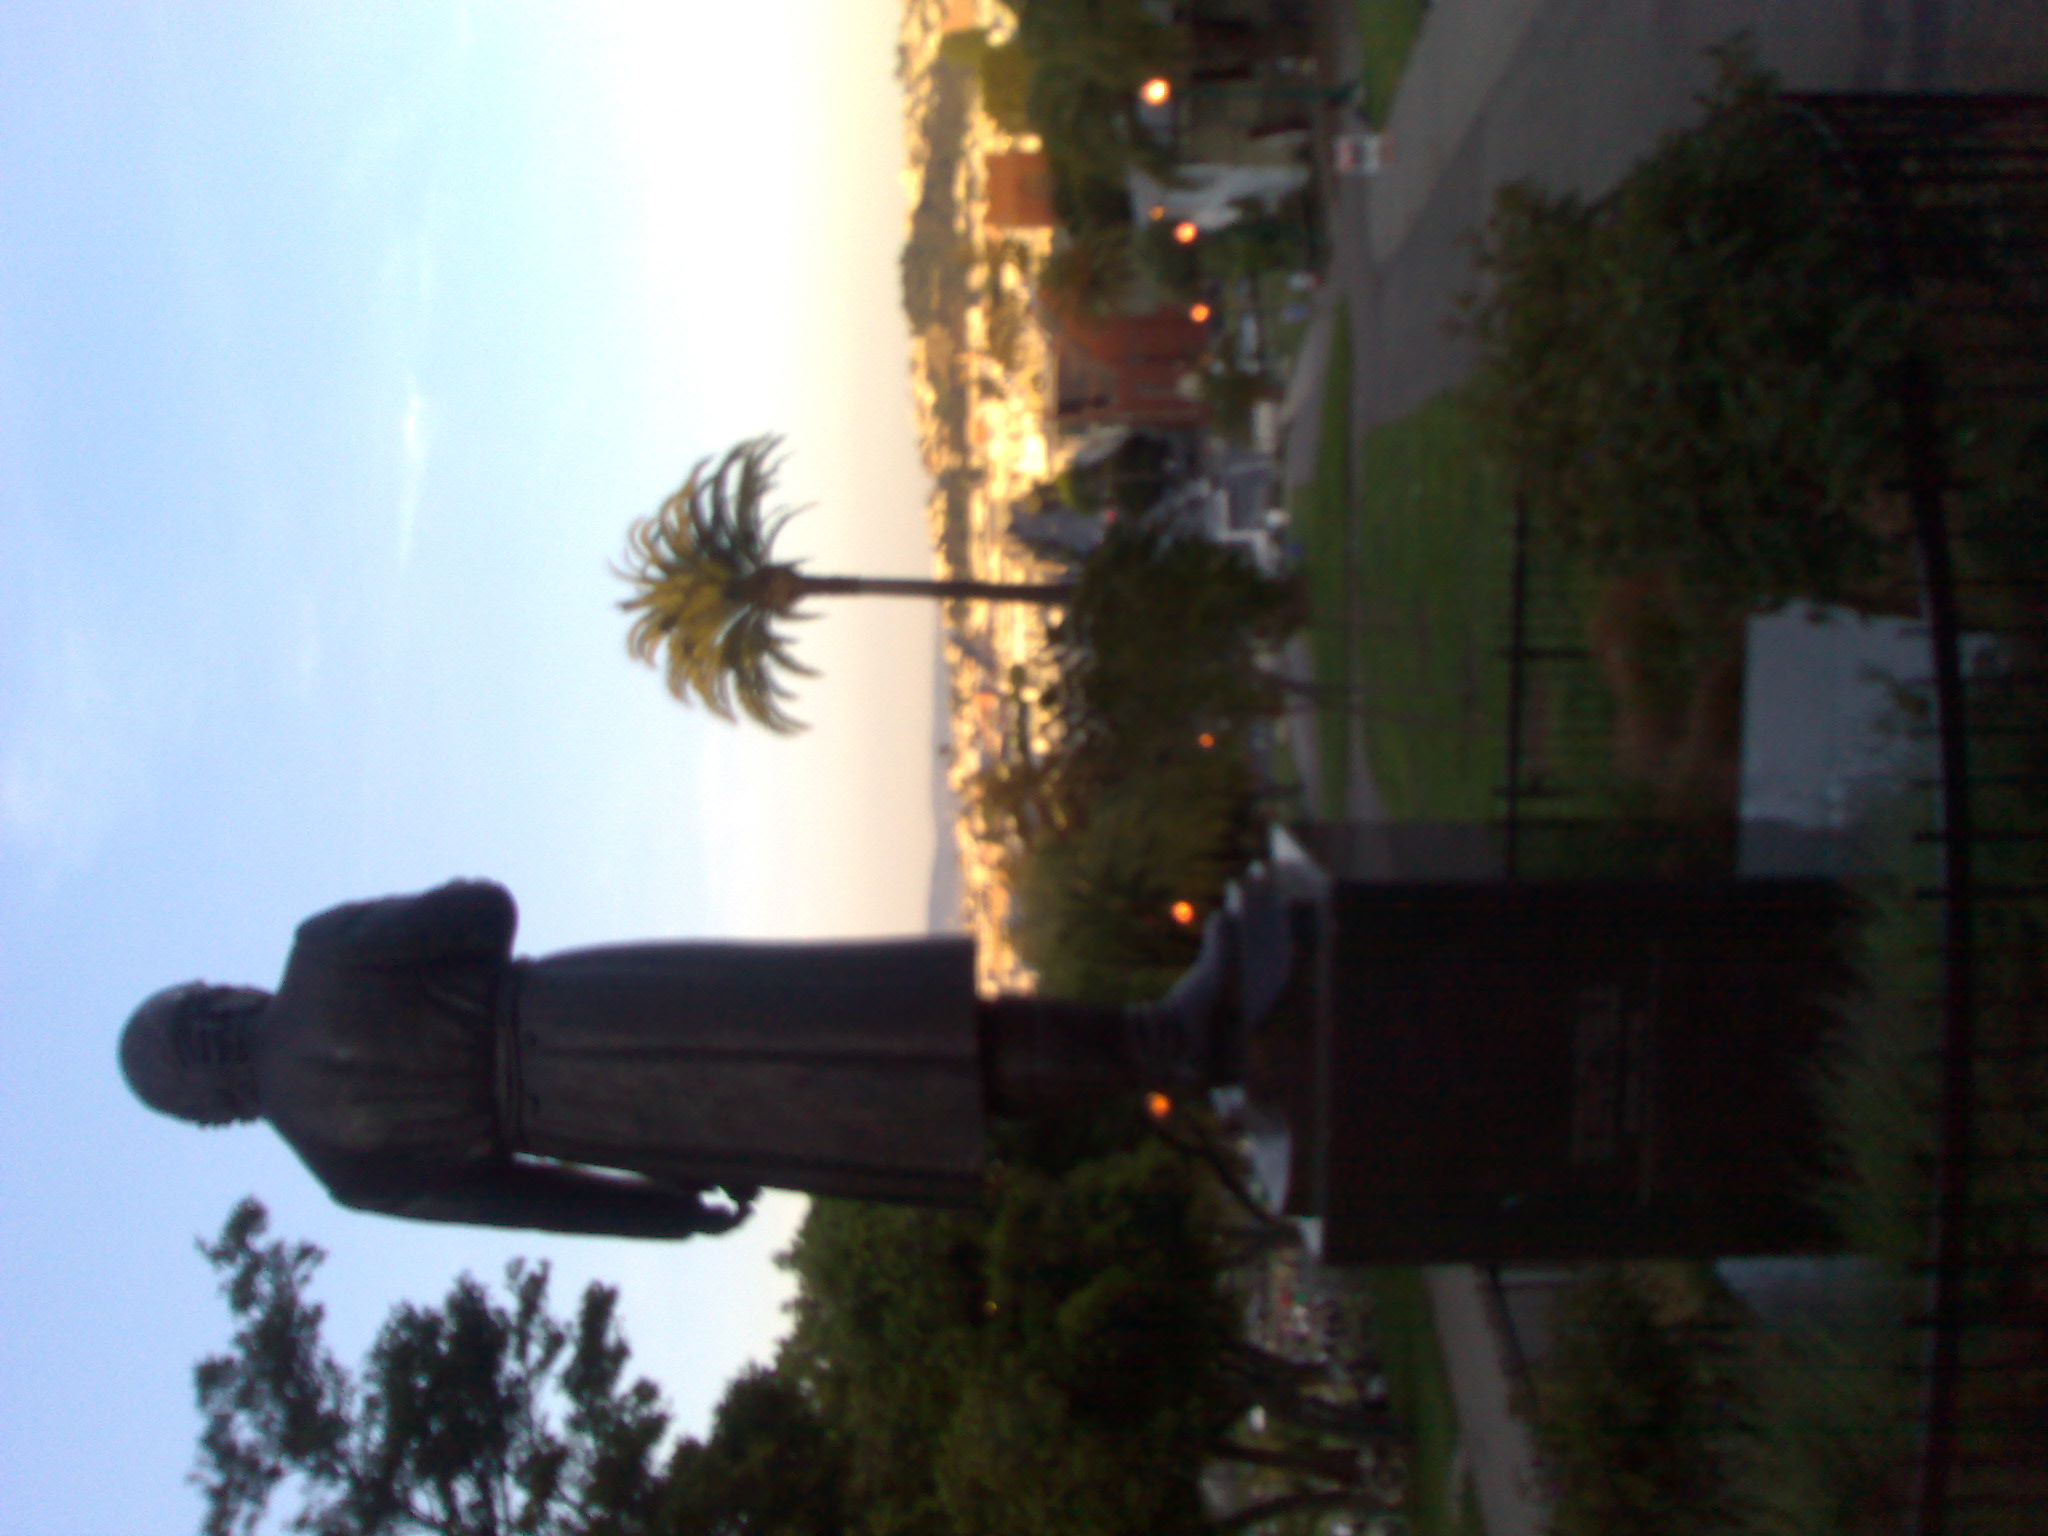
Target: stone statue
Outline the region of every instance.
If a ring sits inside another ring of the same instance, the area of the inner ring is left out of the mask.
[[[156,993],[130,1018],[120,1046],[128,1084],[153,1109],[206,1126],[266,1118],[342,1205],[420,1219],[639,1237],[677,1237],[736,1226],[763,1185],[827,1195],[964,1206],[978,1198],[986,1114],[1025,1114],[1146,1087],[1198,1088],[1228,1079],[1234,967],[1230,924],[1212,921],[1199,963],[1161,1003],[1109,1010],[1027,996],[975,997],[971,941],[960,938],[809,944],[648,943],[575,950],[535,960],[511,957],[517,912],[509,892],[492,882],[458,881],[420,895],[341,905],[301,924],[277,992],[194,983]]]

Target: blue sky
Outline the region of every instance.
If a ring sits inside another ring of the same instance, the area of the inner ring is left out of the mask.
[[[746,8],[408,4],[6,6],[0,19],[0,641],[0,1297],[0,1499],[9,1536],[83,1536],[190,1528],[191,1361],[225,1339],[224,1318],[190,1242],[254,1190],[286,1231],[322,1243],[336,1341],[353,1356],[393,1300],[437,1296],[461,1267],[492,1274],[515,1252],[552,1259],[563,1304],[591,1276],[622,1283],[636,1354],[696,1428],[729,1373],[772,1340],[784,1291],[767,1261],[800,1209],[786,1200],[732,1238],[662,1247],[529,1238],[383,1222],[338,1211],[264,1129],[197,1133],[130,1103],[111,1059],[118,1026],[143,994],[177,979],[274,981],[294,923],[333,902],[490,874],[519,895],[526,953],[633,937],[892,934],[921,928],[930,862],[932,614],[883,603],[806,627],[808,736],[786,742],[685,712],[624,656],[614,559],[628,521],[654,506],[696,458],[766,428],[791,436],[790,502],[815,504],[786,537],[819,568],[919,574],[929,566],[893,275],[903,226],[893,4],[790,0]]]

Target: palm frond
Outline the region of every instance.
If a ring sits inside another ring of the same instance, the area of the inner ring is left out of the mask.
[[[794,617],[795,565],[774,561],[774,542],[794,511],[765,507],[780,468],[780,437],[770,434],[741,441],[722,456],[702,458],[655,513],[632,524],[627,533],[626,564],[614,570],[635,587],[635,595],[619,605],[635,615],[626,646],[634,658],[662,668],[668,690],[682,702],[697,701],[725,720],[742,713],[780,733],[803,728],[782,704],[794,695],[784,675],[816,675],[794,657],[778,623]]]

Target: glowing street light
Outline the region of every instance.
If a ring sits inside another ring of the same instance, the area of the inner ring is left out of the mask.
[[[1192,221],[1183,220],[1175,225],[1173,232],[1173,237],[1176,242],[1184,245],[1191,244],[1197,239],[1199,232],[1198,226]]]
[[[1190,320],[1197,324],[1204,324],[1211,318],[1212,312],[1211,306],[1205,302],[1197,302],[1190,307],[1189,314]],[[1202,745],[1206,747],[1212,744],[1212,739],[1205,734],[1202,738]]]
[[[1155,76],[1144,82],[1139,91],[1140,100],[1147,106],[1157,107],[1165,105],[1171,98],[1173,93],[1171,82],[1163,76]]]
[[[1193,925],[1196,913],[1194,905],[1186,900],[1178,900],[1172,904],[1171,913],[1175,921],[1184,926]]]

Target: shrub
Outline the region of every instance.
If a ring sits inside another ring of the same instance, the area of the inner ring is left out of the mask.
[[[1051,701],[1076,751],[1108,749],[1127,762],[1163,744],[1192,746],[1199,733],[1237,730],[1278,706],[1271,682],[1256,666],[1255,647],[1294,628],[1304,614],[1298,584],[1264,577],[1238,549],[1180,533],[1154,519],[1118,520],[1082,569],[1071,604],[1051,637],[1061,676]]]
[[[1555,1351],[1540,1376],[1536,1435],[1555,1500],[1555,1530],[1562,1536],[1679,1536],[1718,1529],[1727,1510],[1725,1462],[1736,1423],[1737,1375],[1729,1342],[1736,1306],[1705,1272],[1670,1266],[1605,1266],[1594,1269],[1555,1304]]]
[[[1522,185],[1503,191],[1485,237],[1483,262],[1493,287],[1474,313],[1481,358],[1476,398],[1484,428],[1534,515],[1607,570],[1682,569],[1688,601],[1703,609],[1764,606],[1802,595],[1841,600],[1878,574],[1881,544],[1868,525],[1873,501],[1894,469],[1895,415],[1889,383],[1907,338],[1906,310],[1882,290],[1862,231],[1816,135],[1777,102],[1770,82],[1740,52],[1727,52],[1702,125],[1672,136],[1600,205]]]
[[[1198,929],[1173,917],[1176,901],[1208,908],[1257,847],[1253,776],[1245,752],[1250,727],[1280,704],[1275,684],[1257,666],[1257,645],[1283,633],[1299,619],[1302,603],[1295,584],[1265,577],[1235,549],[1176,532],[1149,518],[1118,520],[1079,573],[1073,600],[1050,638],[1060,677],[1043,701],[1057,716],[1056,745],[1045,759],[988,776],[984,787],[1019,802],[1012,823],[1038,829],[1012,857],[1011,878],[1018,915],[1013,939],[1047,991],[1118,1002],[1154,994],[1193,956]]]
[[[1119,1002],[1157,995],[1193,957],[1199,929],[1172,916],[1177,900],[1205,908],[1255,851],[1250,772],[1239,755],[1211,751],[1156,763],[1112,785],[1090,804],[1077,825],[1034,842],[1015,862],[1011,880],[1017,915],[1012,936],[1020,954],[1037,972],[1041,989],[1051,994]]]

